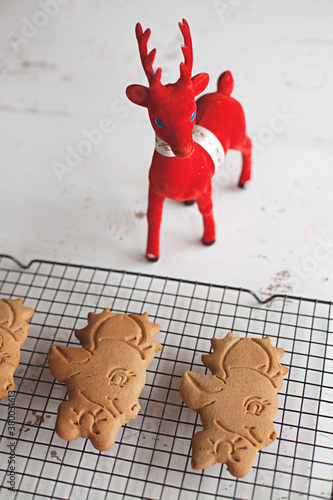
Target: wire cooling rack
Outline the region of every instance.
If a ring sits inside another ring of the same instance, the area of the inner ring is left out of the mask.
[[[108,499],[112,500],[138,498],[145,499],[261,499],[270,500],[331,498],[332,486],[333,430],[333,328],[332,303],[285,296],[275,296],[263,303],[250,291],[168,278],[44,261],[33,261],[24,268],[7,256],[0,256],[0,296],[12,298],[21,297],[26,305],[35,309],[28,338],[21,350],[21,362],[15,374],[16,391],[14,400],[2,399],[0,411],[1,439],[0,445],[1,457],[0,468],[1,498]],[[269,335],[273,344],[286,349],[282,363],[290,368],[279,396],[279,409],[274,423],[279,439],[258,454],[250,473],[243,480],[232,477],[224,465],[216,464],[204,470],[192,470],[190,463],[190,446],[193,433],[201,428],[198,414],[185,407],[178,392],[182,373],[186,370],[204,371],[200,355],[209,352],[211,336],[221,338],[231,329],[235,335],[258,337]],[[53,344],[79,345],[72,331],[85,325],[88,311],[100,312],[107,306],[114,312],[139,313],[147,311],[151,320],[162,325],[157,340],[164,346],[148,369],[146,385],[140,397],[141,411],[138,417],[120,430],[115,444],[109,451],[100,453],[84,438],[69,443],[59,438],[54,431],[58,405],[66,396],[65,386],[54,381],[47,364],[47,352]],[[15,429],[14,436],[9,433],[13,425],[13,412]]]

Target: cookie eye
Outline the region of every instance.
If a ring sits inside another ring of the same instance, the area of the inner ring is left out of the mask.
[[[129,379],[129,378],[134,376],[136,375],[132,372],[127,370],[119,369],[114,369],[108,376],[111,385],[116,385],[122,387],[124,386]]]
[[[253,397],[246,401],[244,405],[245,411],[248,414],[250,414],[258,416],[262,414],[265,408],[269,403],[265,400],[260,399],[262,398]]]
[[[165,128],[165,126],[163,122],[157,118],[154,118],[154,120],[157,126],[161,128]]]
[[[196,115],[196,111],[194,111],[192,115],[190,120],[191,122],[194,121]]]

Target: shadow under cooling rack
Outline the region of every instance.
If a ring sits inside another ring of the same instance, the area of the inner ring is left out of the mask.
[[[13,404],[7,398],[1,401],[0,419],[1,433],[0,449],[2,454],[0,468],[1,498],[108,499],[112,500],[132,498],[153,499],[264,499],[279,500],[299,498],[330,499],[332,490],[333,424],[333,320],[332,303],[280,295],[261,301],[252,291],[129,272],[37,260],[24,267],[9,256],[0,256],[0,296],[12,298],[21,297],[26,305],[35,309],[28,338],[21,350],[21,362],[15,374],[16,391]],[[230,330],[237,336],[263,337],[269,335],[273,344],[286,350],[282,362],[289,370],[279,397],[279,409],[275,419],[277,440],[258,454],[251,471],[245,478],[237,479],[231,476],[224,465],[218,464],[200,471],[191,469],[191,437],[201,426],[197,414],[184,406],[178,391],[182,374],[186,369],[204,373],[201,355],[210,351],[210,338],[223,338]],[[69,443],[60,439],[54,432],[58,404],[66,398],[66,387],[54,380],[47,364],[47,352],[53,344],[79,346],[73,331],[85,325],[88,311],[100,312],[106,307],[121,313],[149,313],[150,320],[160,324],[161,330],[157,339],[164,347],[147,370],[147,381],[140,398],[141,411],[138,417],[120,430],[115,444],[108,452],[98,453],[87,440],[79,439]],[[9,433],[9,414],[15,414],[15,436]],[[10,470],[10,450],[14,451],[15,472]],[[15,491],[9,491],[11,476]]]

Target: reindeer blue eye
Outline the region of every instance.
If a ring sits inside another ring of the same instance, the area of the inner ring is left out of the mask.
[[[154,120],[157,126],[161,128],[165,128],[165,126],[163,122],[157,118],[154,118]]]
[[[194,121],[196,115],[196,111],[194,111],[192,115],[190,120],[191,122]]]

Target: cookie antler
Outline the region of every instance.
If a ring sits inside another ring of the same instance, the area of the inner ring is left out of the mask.
[[[138,325],[140,329],[141,335],[128,343],[138,349],[143,359],[151,362],[154,357],[155,353],[162,349],[162,345],[153,338],[158,334],[160,330],[160,326],[154,323],[151,323],[148,318],[148,314],[144,313],[143,315],[138,315],[130,314],[129,317],[135,321]]]
[[[232,346],[240,340],[239,338],[235,338],[232,332],[229,332],[224,339],[211,338],[211,344],[213,349],[213,353],[206,355],[202,355],[202,361],[205,366],[210,369],[211,373],[218,374],[223,380],[226,376],[226,372],[223,366],[223,361],[227,353]]]
[[[202,361],[206,367],[210,369],[212,373],[217,374],[220,378],[225,379],[228,374],[228,369],[237,367],[241,368],[251,368],[266,376],[271,382],[278,392],[283,384],[283,376],[288,372],[288,368],[280,364],[279,361],[285,353],[282,348],[273,347],[268,336],[263,339],[247,338],[235,338],[230,331],[224,339],[211,338],[213,353],[202,356]]]
[[[121,340],[127,343],[132,347],[138,350],[143,360],[150,364],[155,355],[162,347],[154,338],[159,332],[160,326],[149,321],[147,312],[141,315],[129,314],[130,315],[110,313],[110,309],[106,308],[102,313],[97,314],[93,313],[89,313],[88,318],[88,325],[84,328],[75,332],[76,336],[79,340],[83,347],[91,351],[96,348],[97,344],[101,341],[106,339]]]

